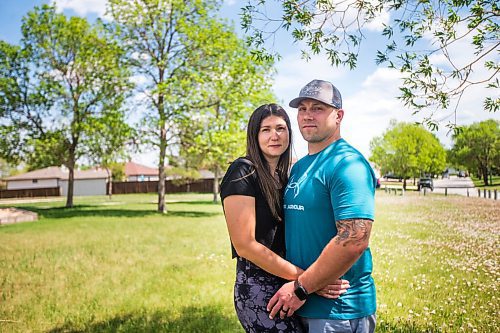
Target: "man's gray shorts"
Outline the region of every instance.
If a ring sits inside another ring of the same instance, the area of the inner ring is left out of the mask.
[[[335,320],[321,319],[305,318],[301,317],[303,324],[308,328],[308,333],[372,333],[375,331],[376,321],[376,315],[375,314],[368,316],[364,317],[350,320]]]

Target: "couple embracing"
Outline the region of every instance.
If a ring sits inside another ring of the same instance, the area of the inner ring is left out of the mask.
[[[275,104],[262,105],[253,112],[248,123],[246,157],[237,159],[229,166],[221,185],[221,197],[232,248],[232,254],[236,261],[236,279],[234,289],[234,303],[238,318],[246,332],[343,332],[372,333],[375,328],[375,287],[372,277],[372,257],[368,246],[374,215],[374,198],[376,179],[371,167],[364,157],[341,137],[340,127],[344,114],[340,92],[332,83],[314,79],[300,90],[299,96],[288,104],[297,110],[297,120],[301,134],[308,143],[308,154],[297,162],[290,170],[292,137],[289,117],[283,108]]]

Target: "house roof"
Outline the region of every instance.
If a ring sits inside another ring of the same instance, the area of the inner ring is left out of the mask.
[[[214,173],[208,170],[204,169],[200,170],[199,171],[199,172],[201,179],[214,179],[215,176]]]
[[[69,170],[54,166],[36,170],[29,172],[5,178],[7,181],[22,180],[45,179],[58,179],[67,180],[69,177]],[[74,170],[74,179],[97,179],[108,178],[107,170],[99,169],[92,169],[88,170]]]
[[[125,164],[125,174],[127,177],[134,176],[138,176],[142,175],[147,176],[158,176],[159,172],[157,168],[154,168],[146,166],[130,161]]]

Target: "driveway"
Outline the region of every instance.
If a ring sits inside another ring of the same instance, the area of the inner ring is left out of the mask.
[[[470,177],[466,177],[462,178],[451,176],[453,177],[441,179],[433,179],[434,185],[434,193],[438,193],[445,194],[445,188],[447,188],[447,194],[454,194],[467,196],[467,192],[469,192],[469,196],[477,197],[478,194]]]

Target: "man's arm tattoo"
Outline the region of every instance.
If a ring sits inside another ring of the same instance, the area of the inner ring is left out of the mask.
[[[338,232],[336,238],[336,243],[345,246],[351,244],[358,245],[362,243],[367,241],[370,235],[373,220],[367,219],[344,219],[336,222]]]

